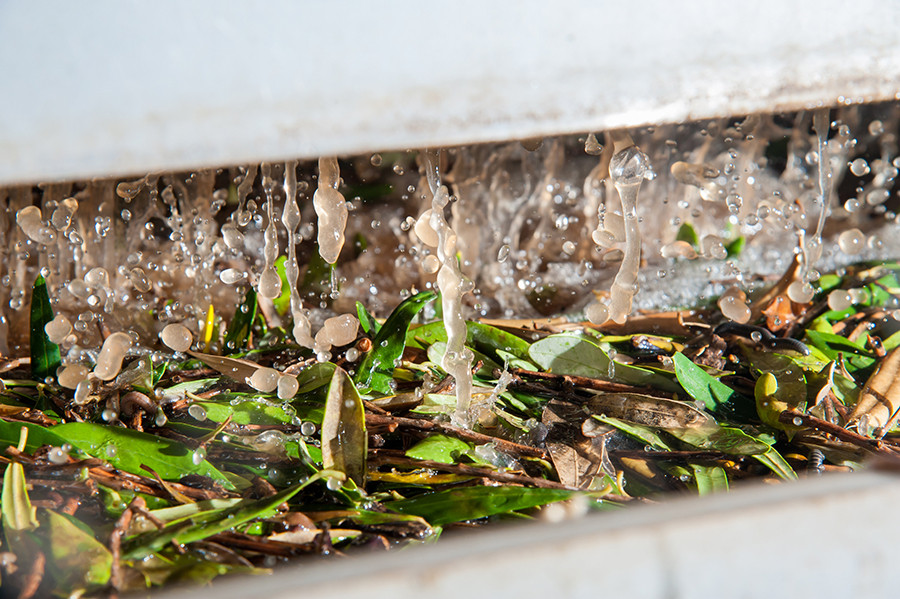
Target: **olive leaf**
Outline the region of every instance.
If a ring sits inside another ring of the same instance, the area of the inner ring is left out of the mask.
[[[42,535],[33,535],[51,561],[51,569],[58,585],[102,585],[109,581],[113,559],[109,550],[86,531],[71,517],[48,510],[42,509],[39,514]]]
[[[446,524],[528,509],[568,499],[576,496],[580,492],[557,489],[518,487],[496,487],[474,486],[424,494],[413,498],[386,503],[387,507],[405,514],[410,514],[422,517],[432,526],[441,526]]]
[[[560,334],[549,336],[532,344],[529,350],[530,359],[543,368],[555,374],[578,376],[613,380],[636,385],[651,386],[665,391],[678,392],[681,388],[665,376],[642,368],[611,361],[607,353],[599,346],[585,338],[570,334]]]
[[[328,390],[321,432],[321,442],[323,467],[328,470],[334,470],[342,472],[359,487],[364,486],[366,474],[367,440],[364,406],[355,385],[350,377],[342,368],[336,367]]]

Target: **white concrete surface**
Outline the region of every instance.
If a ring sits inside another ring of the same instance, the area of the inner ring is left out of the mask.
[[[446,2],[350,0],[252,3],[235,0],[103,0],[90,3],[37,0],[0,0],[0,184],[143,173],[148,171],[519,138],[750,112],[894,98],[900,90],[900,3],[873,0],[759,0],[751,2],[644,0],[617,1],[461,0]]]
[[[826,477],[770,487],[750,486],[717,496],[677,499],[658,505],[633,507],[616,513],[602,513],[556,525],[537,523],[479,530],[431,545],[382,554],[355,555],[348,559],[312,560],[283,568],[270,577],[223,579],[206,588],[185,589],[153,594],[156,599],[246,598],[287,599],[311,597],[318,599],[426,597],[432,599],[490,596],[494,598],[619,598],[714,599],[737,598],[795,599],[805,597],[845,599],[894,596],[900,585],[900,571],[894,564],[900,521],[892,515],[893,506],[900,504],[900,477],[861,473]]]

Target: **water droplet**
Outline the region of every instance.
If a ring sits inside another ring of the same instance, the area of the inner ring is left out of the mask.
[[[185,352],[190,349],[193,339],[192,335],[189,329],[183,325],[178,323],[167,324],[160,334],[160,338],[165,345],[176,352]]]
[[[191,456],[192,463],[196,465],[200,465],[206,458],[206,449],[201,446],[194,451]]]
[[[848,308],[852,305],[853,301],[851,294],[848,291],[839,289],[835,289],[828,294],[828,305],[831,310],[842,311]]]
[[[842,251],[849,255],[854,255],[860,253],[865,247],[866,237],[858,228],[852,228],[841,233],[838,239],[838,244]]]
[[[317,428],[315,424],[308,421],[306,421],[301,424],[300,429],[301,434],[305,436],[310,436],[316,433]]]
[[[860,177],[865,175],[869,173],[870,169],[869,165],[865,159],[861,158],[857,158],[850,163],[850,170],[855,176]]]
[[[51,447],[48,453],[48,459],[52,464],[57,465],[62,465],[67,463],[69,456],[67,451],[60,447]]]
[[[207,418],[207,413],[205,409],[201,406],[196,404],[189,405],[188,412],[189,416],[195,420],[200,421],[205,421]]]
[[[594,133],[589,133],[585,141],[584,149],[587,154],[591,155],[596,156],[601,154],[603,149],[601,145],[598,141]]]

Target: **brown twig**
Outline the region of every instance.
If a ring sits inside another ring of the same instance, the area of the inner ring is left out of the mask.
[[[112,588],[111,597],[117,597],[118,593],[122,586],[123,578],[121,563],[121,542],[130,524],[133,517],[133,511],[129,505],[123,512],[117,521],[110,536],[110,551],[112,556],[111,571],[110,579],[109,583]],[[137,497],[132,501],[132,505],[145,502],[141,497]]]
[[[581,490],[558,482],[516,473],[499,471],[488,468],[459,464],[449,464],[428,460],[422,460],[387,454],[380,454],[377,450],[370,452],[369,466],[390,465],[411,468],[421,468],[442,471],[454,474],[484,478],[504,483],[551,489],[571,490],[575,491]],[[622,500],[619,496],[605,498],[615,500]]]
[[[429,420],[394,416],[390,415],[366,414],[366,426],[385,426],[396,425],[396,427],[439,433],[478,444],[493,443],[501,450],[521,456],[534,457],[544,459],[549,459],[547,452],[539,448],[525,445],[446,424]]]
[[[41,551],[36,551],[31,567],[26,576],[21,590],[18,596],[19,599],[31,599],[37,592],[41,584],[45,572],[46,558],[45,554]]]
[[[582,388],[617,393],[636,393],[669,399],[673,395],[651,387],[638,386],[582,376],[566,375],[532,371],[517,368],[513,368],[508,371],[513,375],[535,379],[552,381],[558,384],[566,384]]]
[[[872,439],[810,415],[791,410],[786,410],[779,415],[779,421],[784,424],[795,426],[805,426],[831,435],[840,440],[858,447],[880,456],[895,459],[900,458],[900,451],[892,446],[881,441]]]

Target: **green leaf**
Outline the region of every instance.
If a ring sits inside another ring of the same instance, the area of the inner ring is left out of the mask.
[[[328,392],[321,432],[321,444],[324,469],[341,471],[360,488],[364,485],[366,473],[367,443],[364,406],[355,386],[348,374],[343,369],[336,367]]]
[[[712,425],[698,428],[667,429],[667,432],[687,444],[703,450],[716,451],[732,455],[754,455],[763,454],[770,450],[770,446],[737,428],[717,425]]]
[[[474,486],[425,494],[409,499],[386,503],[386,507],[404,513],[423,517],[431,526],[437,526],[532,508],[572,498],[579,492],[565,490],[521,487],[494,487]]]
[[[323,477],[341,477],[341,473],[323,470],[310,477],[305,481],[266,498],[256,500],[244,499],[232,507],[200,513],[185,521],[177,521],[167,525],[161,529],[140,534],[130,538],[123,544],[123,558],[128,559],[140,559],[162,549],[173,541],[178,544],[185,544],[201,540],[224,531],[228,530],[255,518],[267,515],[311,483]]]
[[[151,468],[164,480],[177,480],[189,474],[196,474],[206,476],[221,482],[226,489],[234,489],[234,485],[205,458],[195,465],[193,452],[182,444],[176,441],[129,429],[84,422],[55,425],[50,430],[75,447],[90,455],[107,461],[115,467],[124,471],[144,476],[149,473],[140,466],[145,465]]]
[[[839,353],[844,352],[871,358],[874,355],[862,345],[851,341],[844,337],[831,333],[812,330],[806,330],[805,335],[806,341],[815,347],[821,350],[829,360],[837,359]]]
[[[34,284],[32,295],[30,317],[30,346],[31,366],[33,377],[40,382],[49,377],[55,377],[57,368],[61,365],[59,346],[50,341],[44,328],[54,317],[49,298],[46,282],[43,276],[39,275]]]
[[[747,346],[742,347],[749,360],[752,368],[760,374],[770,372],[775,378],[777,382],[777,389],[773,389],[776,401],[784,402],[794,408],[803,407],[807,399],[807,386],[802,359],[795,359],[786,355],[767,351],[757,351]]]
[[[395,361],[400,359],[406,344],[407,332],[410,322],[425,305],[436,297],[435,292],[425,291],[410,297],[399,304],[384,323],[373,340],[373,348],[367,353],[356,374],[355,381],[367,387],[386,394],[391,393],[390,384],[392,380]]]
[[[657,431],[653,427],[627,422],[623,420],[603,415],[592,415],[594,419],[614,427],[619,430],[656,450],[672,451],[672,447],[664,441]]]
[[[0,451],[10,446],[15,447],[18,442],[22,428],[28,429],[27,443],[24,450],[28,453],[33,453],[43,445],[62,446],[66,440],[48,429],[36,424],[17,422],[10,422],[0,419]]]
[[[29,500],[23,466],[17,462],[11,462],[6,469],[3,478],[2,496],[0,494],[0,518],[9,543],[12,544],[10,535],[32,530],[38,526],[34,508]]]
[[[673,355],[673,360],[677,379],[687,394],[696,401],[701,401],[710,410],[715,410],[719,405],[727,403],[737,395],[735,391],[705,371],[680,352]]]
[[[334,265],[327,262],[321,255],[317,244],[308,261],[307,268],[300,284],[300,291],[307,296],[314,296],[319,299],[321,296],[330,297]],[[317,298],[316,302],[321,301]]]
[[[357,301],[356,306],[357,313],[360,326],[365,334],[372,336],[376,336],[379,332],[381,326],[377,321],[367,310],[361,302]]]
[[[323,387],[329,384],[336,367],[334,363],[330,362],[321,363],[317,362],[304,370],[297,376],[299,387],[297,394],[302,395]]]
[[[797,480],[798,476],[790,465],[777,450],[771,447],[768,451],[762,454],[753,455],[752,457],[767,467],[778,476],[785,480]]]
[[[727,476],[723,468],[716,466],[707,466],[691,464],[699,495],[706,495],[715,492],[727,491],[729,487]]]
[[[74,518],[48,510],[41,510],[39,516],[41,527],[41,535],[35,535],[36,541],[41,545],[46,555],[51,558],[51,569],[58,585],[64,588],[70,588],[74,585],[105,585],[110,577],[112,562],[112,555],[108,549],[77,524]]]
[[[286,269],[286,264],[287,256],[281,255],[276,260],[275,265],[276,271],[282,283],[282,292],[277,298],[273,299],[273,304],[278,314],[282,315],[286,314],[290,307],[290,286],[287,280]]]
[[[746,244],[746,237],[742,236],[739,236],[725,245],[726,252],[728,257],[733,257],[739,255],[743,250]]]
[[[227,328],[224,343],[225,353],[233,353],[246,348],[248,339],[251,332],[253,323],[256,318],[258,307],[258,301],[256,291],[251,287],[247,292],[241,305],[237,308],[233,317]]]
[[[460,455],[468,451],[472,446],[468,443],[457,438],[436,434],[425,438],[406,451],[406,456],[412,458],[423,460],[429,460],[449,464],[457,463]]]
[[[466,322],[467,330],[466,346],[475,348],[488,355],[495,356],[499,362],[504,360],[496,353],[502,350],[522,360],[529,360],[529,353],[530,343],[512,334],[486,324],[475,322]],[[424,348],[436,342],[447,342],[447,335],[442,321],[438,321],[410,330],[407,335],[407,344],[413,347]]]
[[[690,223],[683,223],[678,230],[676,237],[676,241],[682,241],[686,242],[696,249],[699,249],[699,239],[695,229]]]
[[[532,360],[543,368],[555,374],[578,376],[618,381],[636,385],[651,386],[665,391],[678,392],[681,388],[668,378],[664,376],[639,367],[616,363],[610,368],[610,358],[602,348],[587,339],[569,334],[558,334],[549,336],[532,344],[529,353]]]
[[[287,406],[270,402],[252,397],[241,398],[230,394],[220,394],[215,401],[193,402],[205,410],[207,419],[213,422],[222,423],[231,415],[233,424],[238,425],[267,425],[290,424],[295,416],[294,410]]]

